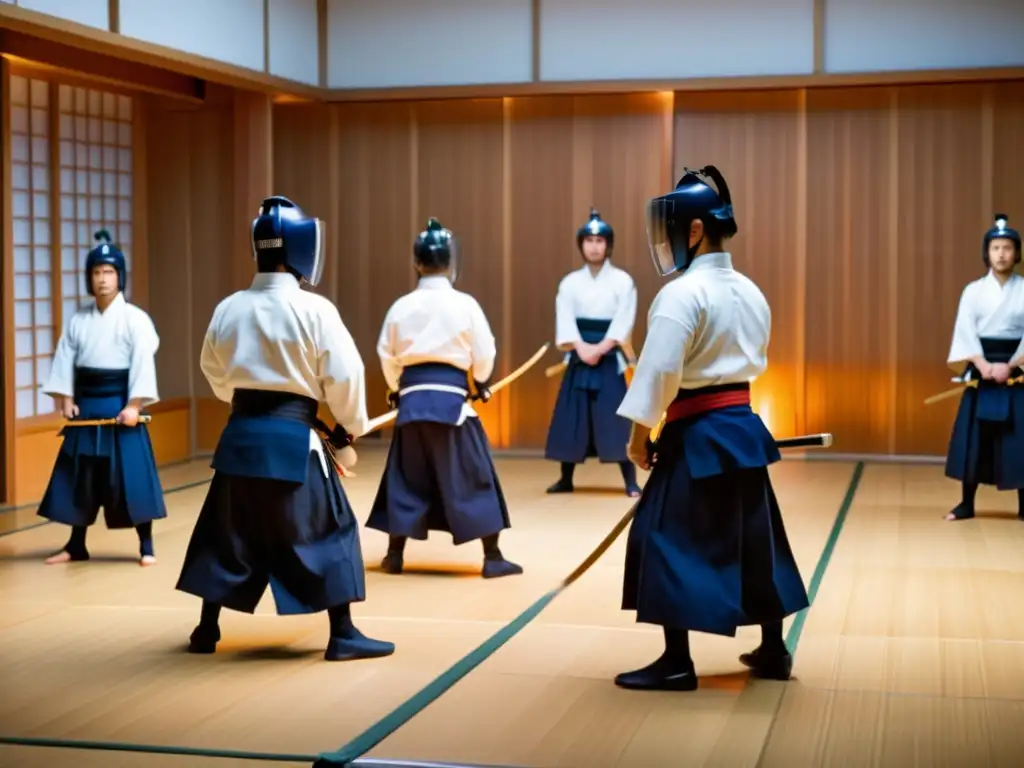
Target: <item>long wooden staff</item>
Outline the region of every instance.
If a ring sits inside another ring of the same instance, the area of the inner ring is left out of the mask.
[[[86,427],[123,425],[118,422],[116,418],[104,418],[102,419],[82,419],[68,420],[63,423],[62,427]],[[143,414],[138,417],[138,424],[147,424],[151,422],[152,416],[148,414]]]

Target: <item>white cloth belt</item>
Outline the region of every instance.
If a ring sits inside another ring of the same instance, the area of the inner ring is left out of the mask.
[[[450,393],[468,397],[470,392],[466,389],[450,385],[438,384],[419,384],[400,389],[398,393],[400,397],[412,392],[419,391],[434,391]]]
[[[464,398],[469,397],[469,390],[451,385],[437,384],[420,384],[402,388],[398,392],[399,397],[418,391],[434,391],[460,395]],[[461,426],[464,422],[466,418],[475,418],[479,416],[468,402],[464,402],[461,411],[457,426]]]

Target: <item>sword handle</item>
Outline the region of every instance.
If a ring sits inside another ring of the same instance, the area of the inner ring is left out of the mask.
[[[821,433],[794,437],[777,439],[776,444],[779,449],[784,449],[806,447],[821,447],[826,448],[831,447],[833,441],[833,437],[831,433]]]

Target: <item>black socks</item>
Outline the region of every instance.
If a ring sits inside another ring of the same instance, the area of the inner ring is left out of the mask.
[[[154,557],[154,548],[152,538],[152,522],[147,522],[136,526],[136,529],[140,544],[140,557]]]
[[[619,471],[622,472],[622,480],[626,485],[627,489],[637,488],[636,479],[636,465],[631,461],[619,461]]]
[[[974,509],[975,499],[978,488],[978,484],[968,483],[962,483],[962,500],[961,504],[967,509],[973,511]]]
[[[88,553],[86,545],[87,526],[73,526],[70,537],[64,549],[71,556],[72,560],[88,559]]]
[[[761,645],[762,652],[768,655],[784,655],[788,653],[783,636],[783,623],[779,621],[761,625],[762,638]]]
[[[499,534],[493,534],[482,539],[482,543],[484,552],[485,559],[492,560],[502,560],[502,554],[498,546]]]
[[[330,626],[330,637],[335,638],[351,638],[356,632],[351,616],[350,606],[348,603],[328,608],[328,614]],[[197,630],[198,634],[213,638],[219,638],[219,619],[222,608],[219,604],[204,599],[202,604],[200,620]]]
[[[661,660],[672,668],[677,669],[689,669],[693,666],[690,652],[688,630],[672,628],[667,626],[663,628],[666,650]]]
[[[962,499],[960,505],[955,509],[953,513],[957,518],[964,519],[973,516],[975,509],[975,500],[978,487],[977,483],[965,483],[962,483]],[[1024,489],[1017,489],[1018,507],[1018,517],[1024,520]]]
[[[501,560],[503,556],[498,546],[499,534],[494,534],[481,539],[485,558],[491,560]],[[388,556],[397,557],[401,558],[403,556],[407,538],[398,536],[389,536]]]
[[[403,555],[407,539],[405,537],[397,536],[389,536],[388,555],[394,555],[401,556]]]
[[[573,480],[576,464],[569,462],[562,462],[560,466],[561,472],[560,483],[570,486],[573,484]]]
[[[218,628],[221,609],[219,604],[204,600],[202,606],[199,628],[211,631]]]
[[[90,558],[86,545],[88,526],[73,526],[69,539],[64,548],[73,560],[84,560]],[[140,545],[140,557],[155,557],[155,552],[152,537],[152,522],[148,522],[135,526]]]
[[[350,605],[346,603],[338,606],[334,606],[328,609],[328,613],[330,625],[330,636],[333,638],[342,638],[351,637],[355,631],[351,616]]]

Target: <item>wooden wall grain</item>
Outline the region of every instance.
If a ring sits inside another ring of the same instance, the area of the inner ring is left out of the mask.
[[[645,308],[661,284],[648,260],[642,213],[645,199],[668,190],[684,166],[718,165],[732,185],[741,232],[731,246],[737,266],[762,286],[774,309],[769,372],[755,384],[755,404],[777,434],[831,430],[839,452],[911,455],[944,453],[955,401],[926,409],[921,400],[949,384],[944,362],[959,295],[965,283],[983,274],[979,242],[996,209],[1024,225],[1024,82],[713,93],[562,96],[369,104],[275,105],[273,113],[273,187],[328,222],[330,255],[323,291],[336,300],[368,364],[371,414],[383,408],[384,387],[373,347],[388,304],[412,287],[411,243],[428,216],[436,215],[462,238],[465,257],[460,286],[479,298],[499,339],[499,376],[512,369],[553,335],[555,292],[559,278],[579,264],[573,234],[594,204],[617,230],[615,261],[637,280],[641,305],[634,342],[643,343]],[[558,386],[537,368],[483,410],[489,434],[499,448],[540,449]]]
[[[226,88],[210,88],[206,103],[200,106],[154,97],[146,100],[149,246],[150,260],[150,312],[161,335],[161,351],[157,359],[159,384],[163,398],[184,398],[190,405],[187,439],[190,454],[212,452],[227,416],[227,406],[215,399],[199,367],[201,344],[214,308],[224,297],[250,284],[253,268],[246,217],[251,217],[272,184],[270,152],[270,100],[266,95]]]

